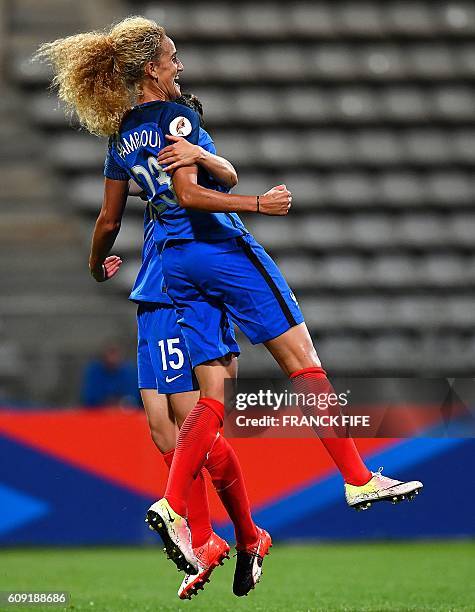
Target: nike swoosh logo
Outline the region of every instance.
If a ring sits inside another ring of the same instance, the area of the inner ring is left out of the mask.
[[[170,383],[182,376],[183,376],[183,373],[173,377],[169,378],[168,375],[165,379],[167,383]]]
[[[168,508],[166,508],[167,513],[169,518],[169,521],[173,523],[174,522],[174,518],[172,518],[169,512]]]

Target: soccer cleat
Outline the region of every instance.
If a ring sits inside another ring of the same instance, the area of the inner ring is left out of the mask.
[[[255,585],[260,581],[264,556],[269,554],[269,550],[272,546],[272,541],[268,532],[258,527],[257,526],[258,536],[258,540],[256,545],[250,549],[240,550],[237,551],[237,559],[233,584],[233,593],[239,597],[248,595],[249,591],[255,588]]]
[[[192,548],[190,530],[186,519],[177,514],[171,507],[166,499],[164,498],[156,502],[148,509],[145,521],[149,524],[149,527],[158,533],[162,538],[168,558],[174,562],[179,570],[184,571],[188,574],[198,574],[198,564]]]
[[[345,495],[348,505],[358,510],[366,510],[370,508],[373,503],[384,501],[390,501],[395,504],[405,499],[412,500],[419,492],[423,487],[423,483],[416,481],[402,482],[382,475],[382,467],[376,472],[372,472],[372,477],[366,485],[357,486],[345,483]]]
[[[191,599],[193,595],[197,595],[199,591],[204,589],[205,584],[209,582],[210,575],[218,565],[223,565],[225,559],[229,559],[229,546],[227,542],[221,538],[216,533],[212,533],[209,539],[203,546],[193,549],[198,563],[198,573],[193,575],[191,574],[186,574],[178,591],[178,595],[180,599]]]

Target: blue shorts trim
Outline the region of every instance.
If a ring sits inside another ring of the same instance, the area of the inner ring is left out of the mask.
[[[192,369],[187,347],[180,328],[177,322],[174,307],[153,303],[140,303],[137,312],[138,343],[137,348],[138,382],[139,389],[156,389],[159,393],[170,394],[198,390],[198,385]]]

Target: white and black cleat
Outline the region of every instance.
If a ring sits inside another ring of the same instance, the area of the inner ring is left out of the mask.
[[[177,567],[179,571],[183,571],[188,574],[193,575],[198,573],[198,564],[192,548],[191,539],[191,534],[186,519],[177,514],[171,507],[166,499],[164,498],[152,504],[147,512],[146,521],[151,529],[158,533],[162,539],[164,544],[164,551],[169,559],[173,561]]]
[[[405,500],[413,500],[423,487],[423,484],[419,481],[402,482],[382,475],[382,467],[376,472],[372,473],[372,477],[369,482],[361,486],[357,486],[345,483],[345,494],[346,500],[349,506],[359,511],[369,509],[373,503],[384,501],[388,501],[395,505]]]

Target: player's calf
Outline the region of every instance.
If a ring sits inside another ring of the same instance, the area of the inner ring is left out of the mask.
[[[372,472],[372,477],[369,482],[361,486],[357,486],[345,483],[345,495],[348,505],[358,510],[366,510],[370,508],[373,503],[384,501],[390,501],[395,504],[405,499],[412,500],[419,492],[423,488],[423,484],[419,481],[412,481],[404,482],[387,477],[382,475],[382,467],[376,472]]]

